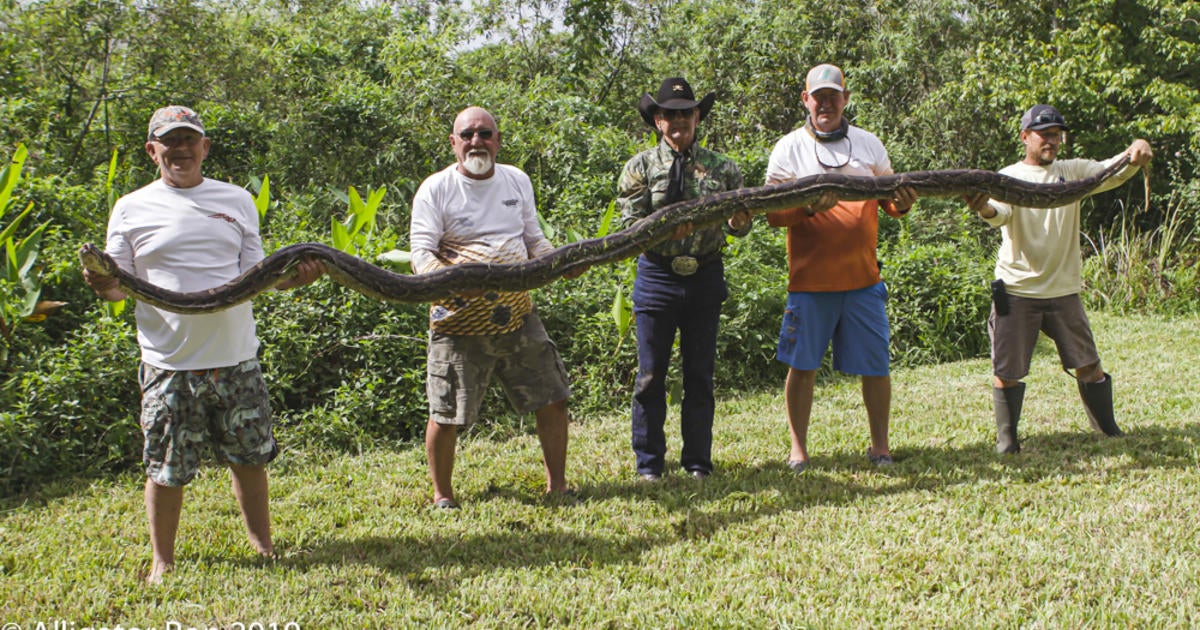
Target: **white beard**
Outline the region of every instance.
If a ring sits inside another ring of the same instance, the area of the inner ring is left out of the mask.
[[[485,152],[469,154],[463,161],[462,164],[465,170],[474,175],[479,176],[485,175],[493,169],[494,161],[491,155]]]

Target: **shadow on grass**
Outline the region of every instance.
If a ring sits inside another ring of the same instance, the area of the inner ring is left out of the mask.
[[[531,567],[633,565],[643,564],[645,554],[659,547],[712,538],[729,527],[820,506],[850,505],[865,498],[894,496],[913,491],[936,492],[964,484],[990,480],[1011,483],[1035,483],[1043,479],[1097,475],[1099,458],[1120,457],[1130,461],[1102,470],[1194,469],[1200,424],[1190,423],[1175,427],[1151,426],[1114,440],[1086,430],[1031,435],[1025,438],[1021,455],[994,455],[991,443],[973,443],[958,448],[926,447],[896,449],[897,465],[877,470],[861,453],[837,453],[813,459],[813,467],[799,477],[782,462],[732,464],[703,482],[679,474],[669,475],[657,484],[625,479],[583,486],[579,504],[535,498],[519,487],[490,487],[474,499],[474,507],[491,501],[534,504],[550,510],[595,510],[598,524],[592,532],[568,531],[546,526],[544,516],[527,522],[520,514],[500,523],[488,522],[484,533],[417,535],[371,536],[348,539],[326,538],[289,554],[277,565],[302,571],[318,566],[367,565],[402,576],[414,589],[448,595],[460,588],[463,581],[499,570]],[[621,529],[619,515],[604,516],[605,511],[637,509],[639,503],[666,514],[640,529]],[[398,518],[402,522],[407,519],[471,519],[472,504],[460,511],[443,513],[432,511]]]

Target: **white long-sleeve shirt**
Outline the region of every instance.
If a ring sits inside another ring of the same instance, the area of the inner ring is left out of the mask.
[[[538,225],[534,195],[529,176],[512,165],[496,164],[493,176],[483,180],[469,178],[460,173],[455,164],[433,174],[424,181],[414,197],[410,226],[410,246],[413,268],[416,273],[427,273],[445,266],[466,262],[512,263],[538,257],[555,249]],[[514,330],[520,326],[524,316],[533,310],[528,292],[500,293],[492,292],[476,299],[453,298],[433,304],[431,308],[431,328],[436,331],[460,335],[498,334]]]
[[[171,188],[160,179],[120,198],[114,206],[108,225],[106,249],[121,269],[165,289],[189,293],[214,288],[233,279],[264,258],[256,207],[250,194],[240,187],[207,178],[192,188]],[[259,343],[250,302],[221,311],[196,315],[175,314],[138,301],[135,311],[142,361],[160,368],[172,370],[199,370],[235,365],[256,355]]]

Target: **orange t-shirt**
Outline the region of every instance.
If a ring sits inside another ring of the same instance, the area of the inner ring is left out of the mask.
[[[787,244],[789,272],[788,291],[827,292],[855,290],[877,284],[881,279],[876,254],[878,238],[879,200],[841,201],[828,211],[809,216],[803,210],[795,209],[767,214],[767,222],[774,227],[788,227]],[[889,202],[884,209],[890,216],[902,217]]]

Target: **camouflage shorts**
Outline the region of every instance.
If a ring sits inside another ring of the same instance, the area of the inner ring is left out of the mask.
[[[523,327],[510,333],[499,335],[460,336],[431,332],[428,346],[427,389],[431,417],[440,424],[467,426],[476,421],[482,400],[493,375],[497,377],[514,409],[519,413],[530,413],[548,404],[566,399],[570,394],[566,370],[555,345],[549,338],[536,312],[527,315]]]
[[[202,458],[210,454],[222,462],[245,465],[260,465],[272,461],[278,452],[272,429],[269,399],[258,360],[253,358],[231,367],[194,371],[175,371],[162,369],[143,363],[139,375],[143,397],[140,421],[144,436],[143,460],[148,477],[159,485],[177,487],[188,484],[197,474]]]

